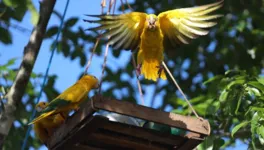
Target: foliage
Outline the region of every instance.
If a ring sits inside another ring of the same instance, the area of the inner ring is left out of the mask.
[[[5,142],[5,144],[3,148],[4,150],[15,149],[20,149],[21,147],[21,141],[23,141],[26,131],[28,127],[27,124],[32,114],[33,108],[35,106],[35,102],[37,97],[39,93],[39,88],[43,79],[43,75],[42,74],[38,74],[32,73],[31,76],[30,82],[29,82],[27,87],[26,92],[22,100],[22,104],[17,107],[19,113],[15,114],[16,119],[14,123],[14,126],[9,133]],[[13,83],[14,80],[17,72],[17,68],[14,68],[17,58],[14,58],[9,60],[6,64],[1,64],[0,69],[0,87],[5,89],[7,93],[9,89]],[[46,86],[44,88],[44,93],[48,98],[52,98],[58,95],[58,91],[54,88],[54,78],[56,78],[56,76],[49,76],[48,79]],[[34,135],[29,138],[29,142],[35,147],[39,147],[41,145]],[[2,100],[4,104],[6,103],[6,99]],[[0,95],[5,95],[1,91]],[[0,112],[3,111],[2,109]]]
[[[199,149],[223,149],[229,146],[234,146],[236,140],[238,139],[247,144],[253,149],[263,147],[264,129],[263,122],[264,80],[262,71],[264,64],[264,44],[263,40],[264,36],[264,3],[260,0],[253,0],[229,1],[225,0],[223,8],[219,12],[225,15],[220,19],[218,25],[210,31],[210,34],[193,41],[190,45],[184,45],[166,55],[166,62],[169,68],[190,100],[197,112],[203,117],[209,120],[212,130],[212,134],[199,147]],[[68,59],[72,60],[79,59],[81,66],[84,66],[88,58],[84,50],[92,48],[95,41],[95,35],[85,31],[79,24],[83,16],[78,17],[71,17],[64,23],[62,33],[57,48],[57,52],[62,54]],[[129,60],[125,67],[107,68],[103,84],[107,84],[111,85],[102,92],[106,96],[112,96],[121,99],[135,102],[139,97],[133,67]],[[173,112],[188,115],[192,113],[188,106],[172,83],[172,81],[156,83],[141,79],[144,93],[150,93],[152,107],[156,102],[161,101],[160,109],[171,108]],[[27,127],[25,125],[31,113],[32,109],[26,110],[33,107],[35,99],[38,93],[36,81],[42,81],[42,75],[33,74],[25,95],[22,101],[23,105],[19,106],[19,113],[17,117],[17,124],[21,126],[15,126],[11,131],[4,148],[7,149],[16,149],[20,145],[25,133]],[[5,0],[0,2],[0,42],[4,44],[12,44],[12,33],[7,29],[11,27],[11,20],[16,20],[18,24],[23,19],[25,12],[33,8],[18,0]],[[190,0],[182,1],[174,1],[170,0],[166,1],[154,0],[150,1],[134,0],[130,5],[135,11],[159,13],[166,10],[210,3],[213,0],[195,1]],[[11,68],[13,59],[10,61],[0,67],[1,74],[4,71],[7,75],[1,80],[1,85],[8,89],[14,79],[17,68]],[[46,97],[50,100],[59,93],[53,88],[57,76],[51,76],[44,90]],[[58,30],[58,26],[52,26],[47,30],[46,39],[53,39]],[[129,53],[112,50],[113,55],[116,59],[114,63],[120,63],[121,53]],[[105,42],[101,41],[96,51],[96,55],[103,56],[102,52]],[[40,146],[39,142],[31,135],[29,142],[35,148]],[[60,14],[54,11],[54,13],[60,20]]]
[[[215,89],[215,92],[210,92],[216,94],[209,97],[217,98],[211,104],[215,106],[213,110],[209,104],[207,109],[210,110],[206,115],[210,120],[212,122],[217,125],[216,131],[220,134],[231,130],[231,135],[229,134],[222,135],[223,137],[234,138],[239,138],[240,140],[247,141],[253,149],[264,147],[260,144],[263,144],[263,122],[264,118],[263,114],[264,110],[263,108],[264,104],[264,84],[259,81],[263,78],[258,76],[256,71],[252,74],[247,74],[246,71],[227,71],[223,77],[223,75],[219,75],[212,78],[209,81],[205,82],[209,88]],[[208,114],[212,115],[214,116],[208,116]]]
[[[38,13],[36,9],[31,0],[23,0],[25,1],[17,0],[2,0],[4,1],[0,1],[0,42],[2,42],[5,44],[12,44],[12,36],[10,32],[9,28],[14,27],[18,27],[15,25],[13,25],[11,21],[14,20],[19,22],[22,21],[27,11],[30,11],[31,15],[31,21],[33,24],[34,25],[36,24],[39,17]]]

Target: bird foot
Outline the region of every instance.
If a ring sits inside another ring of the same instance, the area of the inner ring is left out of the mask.
[[[78,107],[73,110],[76,112],[81,108],[79,107]]]
[[[160,79],[162,72],[164,69],[163,65],[162,64],[158,66],[155,67],[158,68],[158,75]]]
[[[136,72],[138,76],[139,75],[141,74],[141,70],[142,64],[138,64],[136,68]]]

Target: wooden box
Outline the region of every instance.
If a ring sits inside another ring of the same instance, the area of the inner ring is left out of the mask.
[[[210,126],[208,121],[199,119],[189,116],[183,116],[178,114],[165,112],[151,108],[135,104],[125,101],[118,100],[111,98],[106,98],[100,95],[96,95],[82,105],[80,109],[73,116],[69,117],[65,123],[60,127],[48,141],[48,148],[52,150],[98,150],[138,150],[145,150],[149,149],[154,150],[170,149],[185,150],[193,149],[204,140],[204,138],[210,134]],[[99,116],[94,116],[94,113],[98,110],[104,110],[138,118],[145,120],[183,129],[189,132],[185,135],[176,135],[165,133],[150,129],[117,122],[110,121],[107,117]]]

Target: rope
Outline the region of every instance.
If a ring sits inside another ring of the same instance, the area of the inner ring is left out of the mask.
[[[48,73],[51,65],[55,50],[56,50],[57,45],[61,30],[62,30],[63,25],[65,16],[68,8],[69,2],[71,0],[67,0],[65,8],[63,14],[60,26],[56,37],[54,46],[52,50],[51,55],[49,59],[48,65],[45,73],[44,78],[40,91],[39,95],[38,95],[36,104],[40,101],[41,95],[43,91],[46,81],[48,77]],[[30,131],[32,127],[31,125],[30,125],[27,130],[26,135],[24,139],[23,144],[21,150],[24,150],[26,146],[28,139]],[[32,121],[36,114],[36,109],[33,109],[33,112],[30,118],[30,121]]]
[[[137,70],[135,58],[134,53],[132,53],[132,60],[133,64],[136,74],[137,80],[137,84],[140,95],[142,105],[145,105],[144,96],[142,90],[142,89],[139,78],[139,74]]]
[[[96,40],[96,41],[92,50],[92,54],[90,55],[89,59],[85,68],[84,75],[86,74],[91,64],[92,59],[96,49],[100,40],[100,38],[99,36]],[[101,15],[103,15],[104,11],[104,7],[106,7],[106,0],[102,0],[101,3]],[[101,32],[100,33],[101,35]]]
[[[106,66],[107,58],[109,47],[109,43],[107,43],[106,46],[105,50],[104,59],[102,70],[101,76],[100,78],[99,89],[98,93],[101,94],[101,86],[103,78],[104,73]],[[115,6],[116,0],[110,0],[109,7],[107,13],[107,15],[110,14],[113,4],[115,8]],[[113,14],[116,12],[113,10],[112,14]],[[109,36],[108,39],[110,38]]]
[[[90,56],[87,64],[84,72],[84,76],[87,72],[89,67],[90,67],[93,56],[97,47],[100,40],[100,38],[97,38],[97,39],[92,50],[92,54]]]
[[[195,115],[196,117],[203,120],[200,116],[199,118],[199,116],[194,109],[189,101],[180,87],[177,82],[174,78],[167,66],[163,60],[162,63],[162,64],[169,75],[170,77],[173,81],[175,85],[178,89],[184,98],[184,99],[188,104],[192,111]]]

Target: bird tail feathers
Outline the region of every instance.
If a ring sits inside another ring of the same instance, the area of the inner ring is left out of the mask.
[[[157,80],[159,77],[164,80],[166,80],[166,76],[164,70],[161,70],[161,74],[159,76],[159,67],[161,66],[160,62],[156,59],[152,59],[150,60],[143,60],[142,62],[141,73],[143,74],[145,78],[150,80],[157,81]]]
[[[36,118],[31,122],[27,125],[29,125],[33,124],[43,119],[44,118],[48,117],[49,116],[54,115],[55,110],[48,112],[40,115],[40,116]]]

